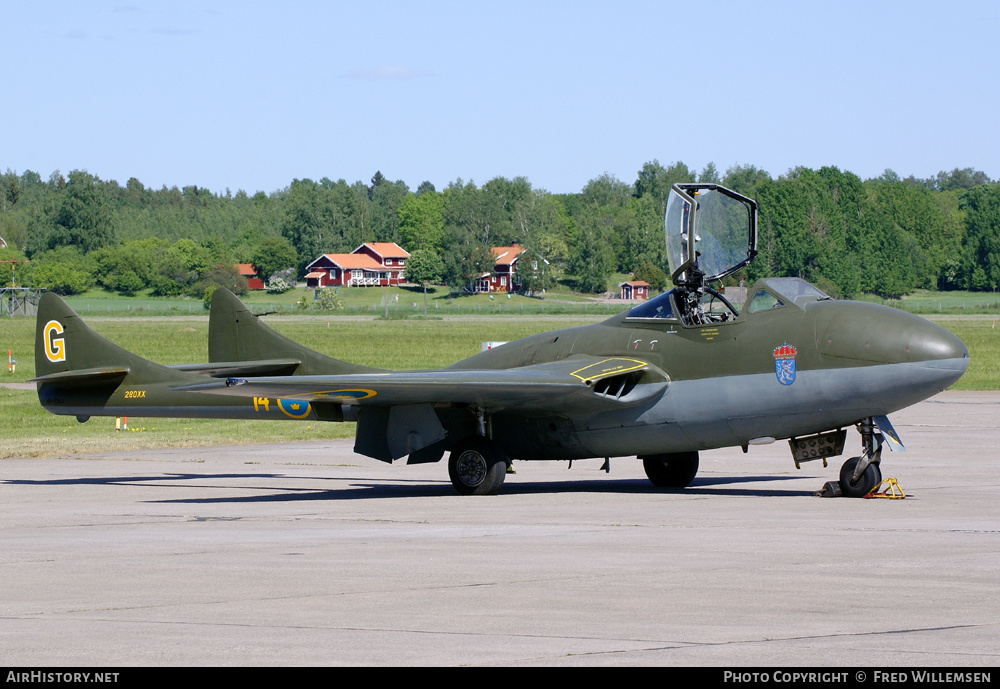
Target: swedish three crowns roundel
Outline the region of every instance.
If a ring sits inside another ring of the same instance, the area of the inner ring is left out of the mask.
[[[775,361],[775,371],[777,379],[782,385],[790,385],[794,382],[796,374],[795,360],[796,352],[796,348],[786,343],[774,349],[773,354]]]

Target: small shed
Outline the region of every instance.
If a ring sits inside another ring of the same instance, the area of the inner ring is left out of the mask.
[[[620,298],[624,300],[644,300],[648,298],[649,285],[647,282],[638,280],[624,282],[619,284],[620,292]]]

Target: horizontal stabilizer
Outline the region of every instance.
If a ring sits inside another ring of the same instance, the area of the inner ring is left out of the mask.
[[[202,364],[184,364],[167,366],[172,369],[217,378],[225,378],[237,376],[260,376],[271,375],[275,376],[292,375],[297,367],[302,363],[300,359],[293,359],[289,358],[253,361],[221,362]]]
[[[27,382],[42,383],[52,383],[61,385],[74,384],[107,384],[116,383],[124,378],[131,370],[127,368],[115,367],[104,367],[87,369],[63,371],[33,378]]]

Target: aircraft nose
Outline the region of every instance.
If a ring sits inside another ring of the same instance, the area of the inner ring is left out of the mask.
[[[817,343],[820,351],[829,356],[890,364],[895,363],[949,361],[963,372],[968,362],[968,350],[961,340],[940,326],[913,314],[880,305],[856,302],[840,302],[835,312],[828,314]]]
[[[963,372],[968,360],[968,349],[960,339],[945,329],[928,321],[923,321],[920,327],[914,328],[909,332],[905,347],[908,361],[960,360],[964,361]]]
[[[817,325],[817,347],[824,356],[852,367],[848,360],[854,360],[869,384],[866,400],[882,413],[887,414],[927,398],[953,385],[964,373],[968,365],[968,350],[961,340],[943,328],[920,317],[889,307],[858,302],[825,302],[830,307],[824,307]]]

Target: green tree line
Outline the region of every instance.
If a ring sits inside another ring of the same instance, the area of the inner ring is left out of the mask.
[[[733,280],[775,276],[799,276],[840,297],[867,292],[893,298],[918,288],[988,290],[1000,289],[1000,185],[972,168],[943,171],[930,179],[902,178],[890,169],[868,181],[834,167],[792,169],[777,178],[751,165],[735,166],[721,174],[712,163],[699,172],[678,161],[665,167],[655,160],[645,163],[630,182],[605,173],[590,180],[578,194],[555,194],[532,186],[526,177],[491,179],[481,186],[458,178],[441,191],[426,181],[413,190],[402,180],[391,181],[378,172],[367,182],[298,179],[275,193],[215,192],[193,186],[151,189],[132,177],[124,186],[77,169],[64,176],[57,171],[44,180],[34,171],[0,173],[0,235],[9,245],[0,251],[0,281],[9,285],[16,270],[16,281],[73,295],[96,286],[128,295],[144,291],[154,295],[201,294],[217,283],[241,291],[243,284],[234,264],[251,262],[264,280],[289,269],[301,278],[304,267],[322,253],[347,253],[366,241],[395,242],[414,254],[421,278],[459,288],[493,266],[489,247],[520,243],[548,262],[543,289],[559,278],[582,292],[599,293],[612,288],[611,275],[629,272],[661,289],[668,281],[663,232],[664,207],[674,182],[716,182],[756,199],[759,205],[758,259]]]

